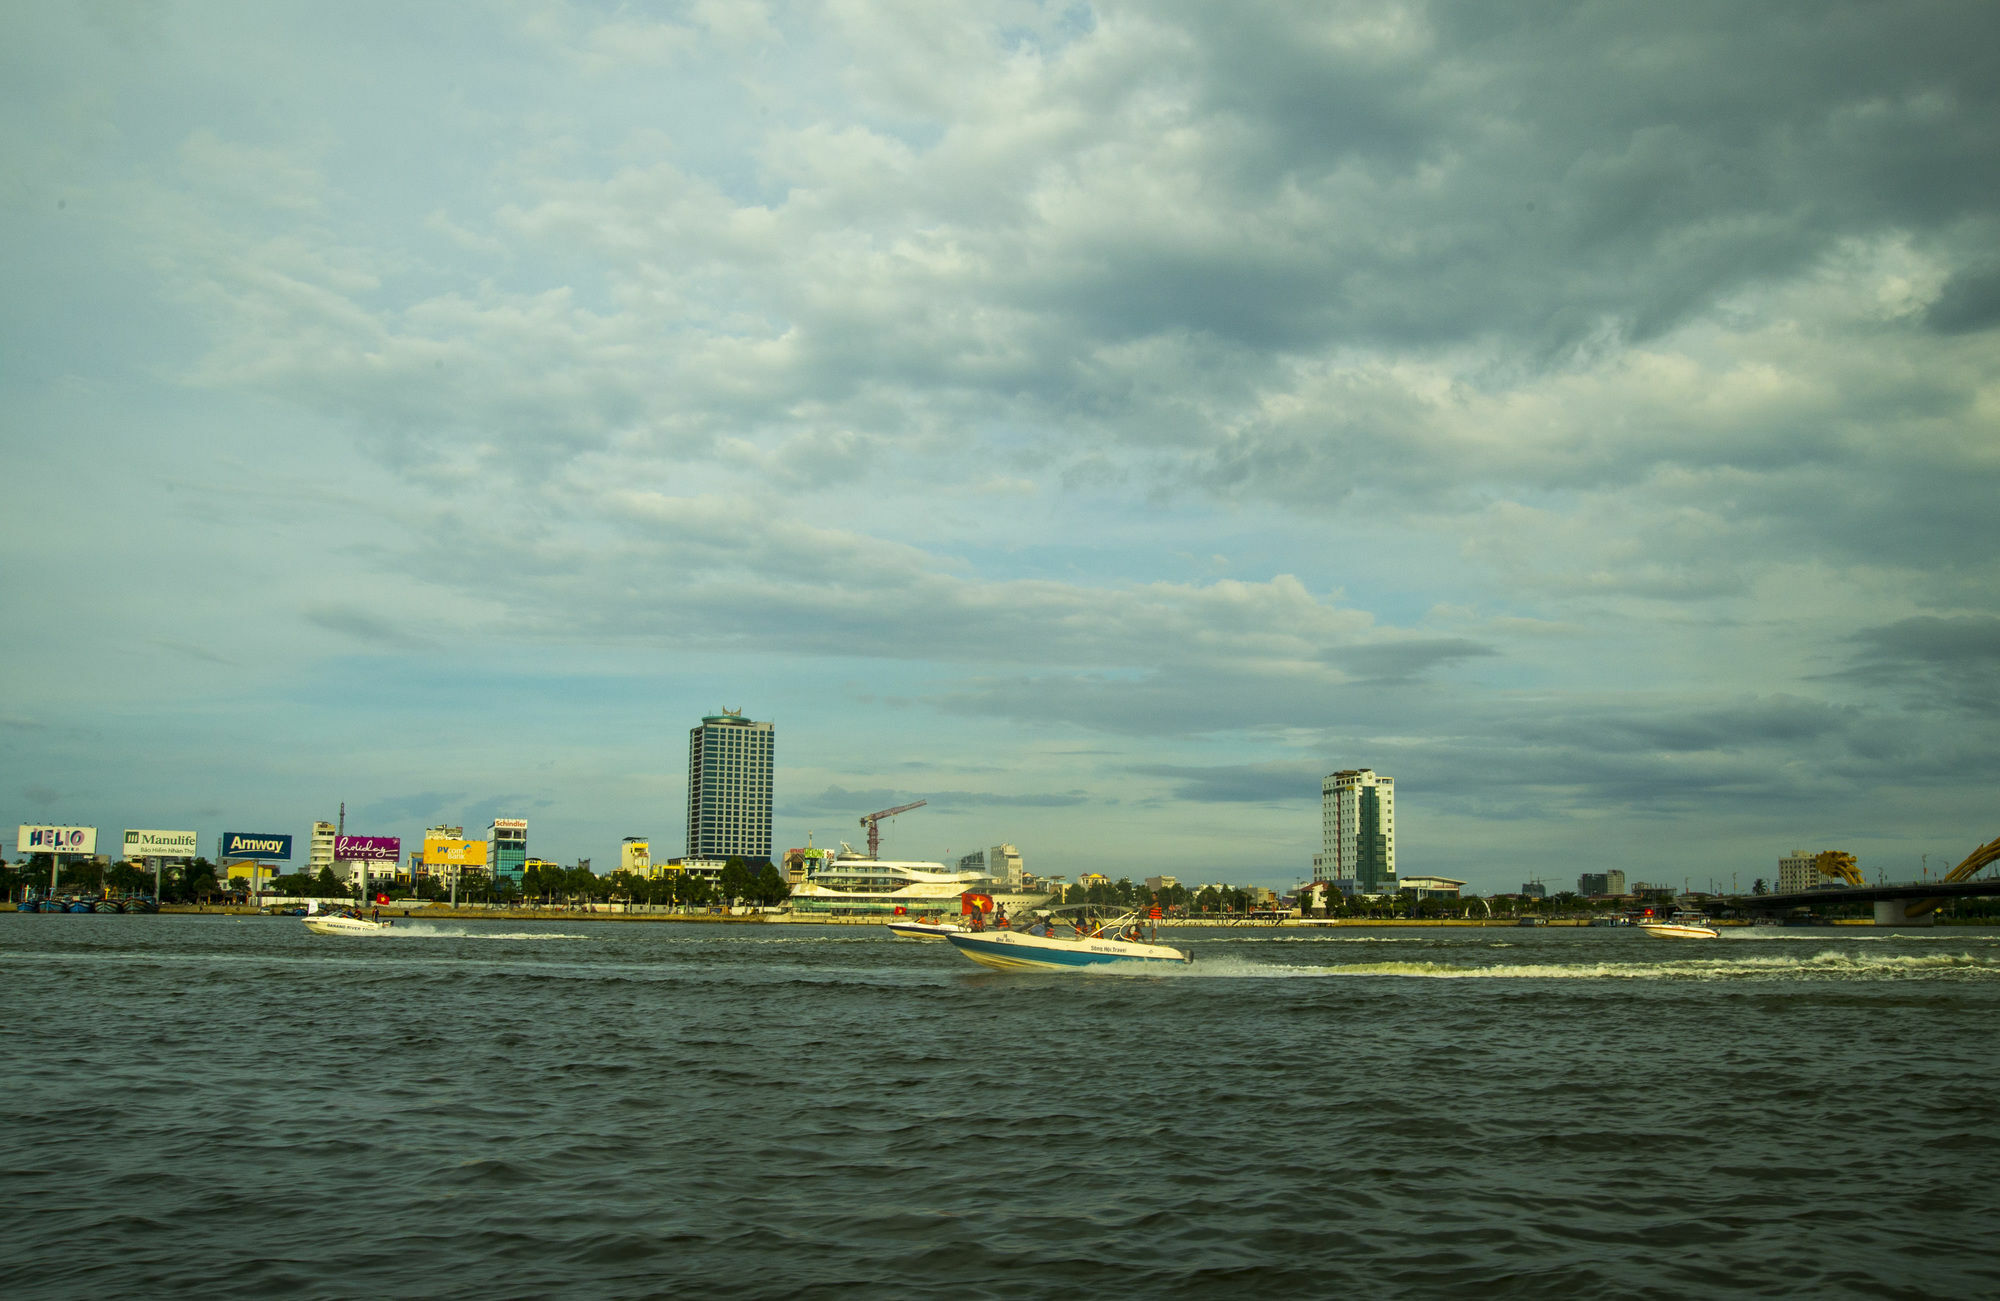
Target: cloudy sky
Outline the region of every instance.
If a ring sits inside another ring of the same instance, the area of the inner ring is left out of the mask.
[[[1398,779],[1400,865],[1499,889],[1619,865],[1640,878],[1749,883],[1793,848],[1845,847],[1894,878],[1955,861],[2000,824],[2000,11],[1988,3],[1152,3],[148,4],[100,2],[0,10],[0,440],[5,462],[0,819],[301,833],[346,800],[349,831],[416,836],[427,823],[526,815],[532,852],[605,861],[625,834],[682,844],[687,728],[725,705],[777,723],[779,846],[857,838],[860,813],[924,797],[884,847],[927,858],[1014,840],[1032,868],[1291,883],[1310,873],[1323,773],[1367,765]]]

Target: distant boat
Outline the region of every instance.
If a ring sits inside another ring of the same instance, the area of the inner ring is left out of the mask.
[[[375,934],[388,930],[391,924],[386,921],[369,920],[350,909],[320,915],[315,900],[309,902],[304,924],[309,932],[325,935],[358,935]]]
[[[1692,939],[1718,939],[1721,933],[1703,914],[1688,912],[1677,912],[1667,919],[1641,920],[1636,924],[1645,933],[1663,938]]]

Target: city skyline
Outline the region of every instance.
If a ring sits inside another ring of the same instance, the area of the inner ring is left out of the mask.
[[[726,703],[779,724],[772,848],[856,839],[861,814],[927,799],[886,831],[885,851],[943,861],[1004,840],[1040,871],[1292,884],[1310,876],[1324,776],[1367,763],[1397,778],[1399,869],[1496,890],[1618,866],[1637,879],[1763,874],[1796,845],[1838,845],[1896,877],[1989,840],[1999,767],[2000,447],[2000,204],[1986,179],[2000,122],[1987,10],[1943,3],[1675,8],[1359,1],[1328,6],[528,4],[413,12],[381,6],[11,6],[0,17],[0,116],[13,166],[0,205],[0,402],[10,493],[0,534],[0,820],[302,832],[343,800],[363,832],[528,818],[532,850],[610,862],[624,834],[683,844],[686,727]]]

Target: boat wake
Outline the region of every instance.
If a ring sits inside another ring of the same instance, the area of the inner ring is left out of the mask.
[[[1912,955],[1854,954],[1831,950],[1813,955],[1625,962],[1497,964],[1483,965],[1409,961],[1364,962],[1319,966],[1261,963],[1231,956],[1197,961],[1190,967],[1152,973],[1174,978],[1295,978],[1382,977],[1488,980],[1526,979],[1699,981],[1814,978],[1887,979],[1938,976],[2000,980],[2000,963],[1968,953]]]
[[[552,932],[498,932],[433,923],[398,920],[392,927],[378,934],[389,937],[420,938],[450,938],[509,941],[567,940],[584,940],[595,938],[587,935]]]

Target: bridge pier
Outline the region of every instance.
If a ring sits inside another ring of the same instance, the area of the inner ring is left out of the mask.
[[[1927,912],[1915,918],[1909,917],[1906,910],[1909,901],[1898,899],[1879,899],[1874,902],[1874,923],[1878,926],[1907,927],[1928,927],[1935,924],[1935,911]]]

